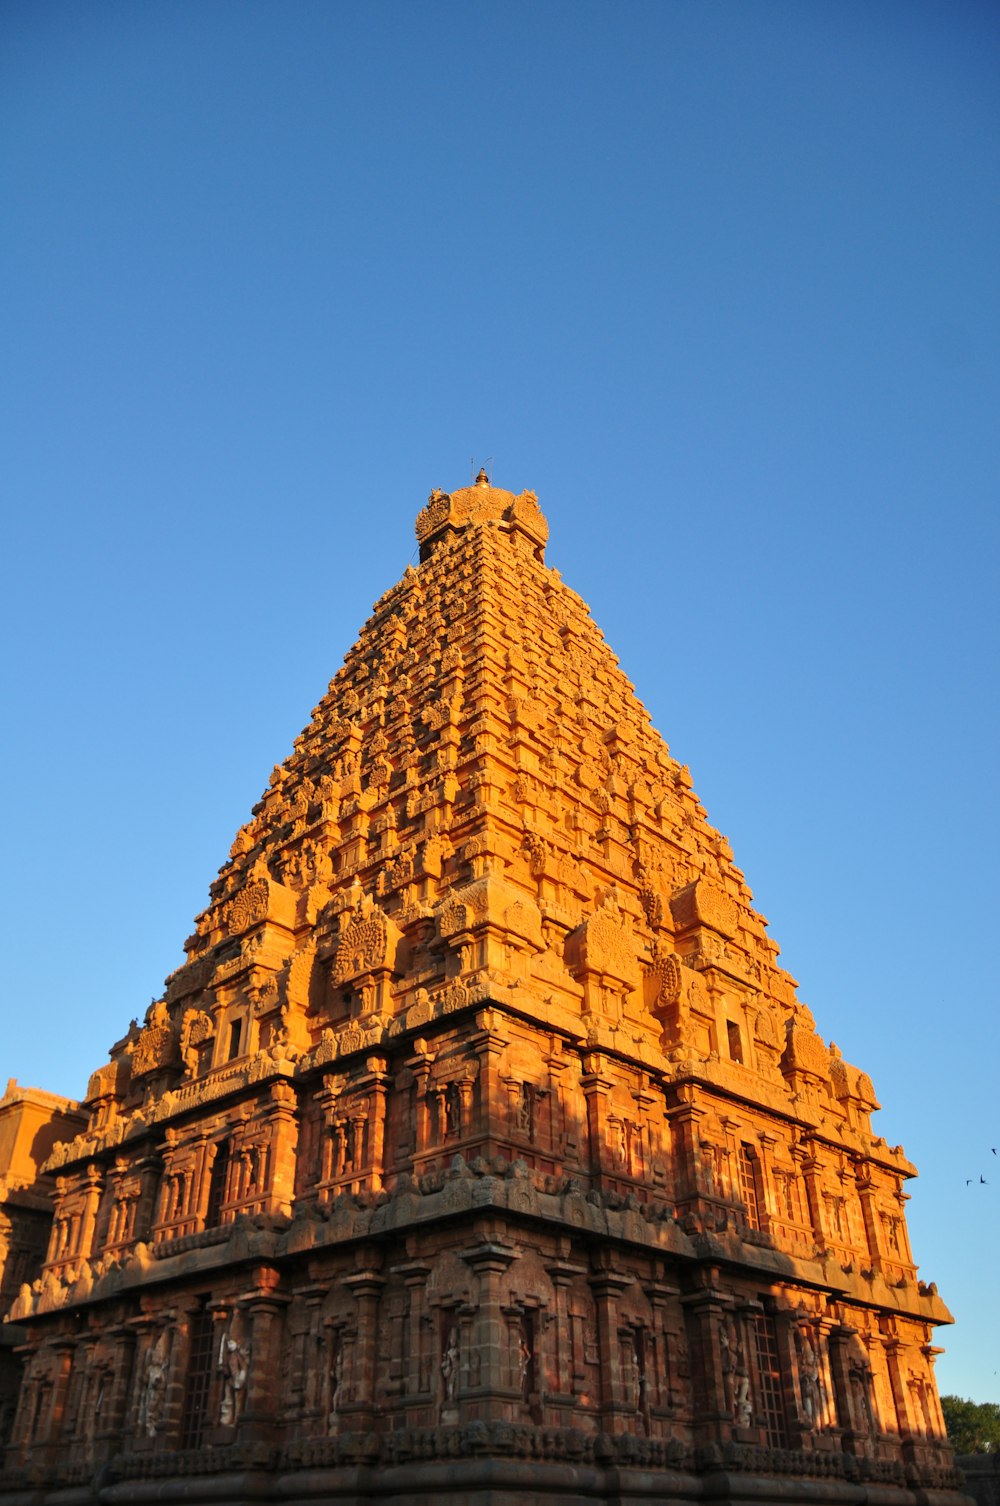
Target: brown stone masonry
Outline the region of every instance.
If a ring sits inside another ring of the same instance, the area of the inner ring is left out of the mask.
[[[934,1328],[950,1318],[934,1287],[918,1282],[906,1232],[904,1185],[915,1168],[872,1132],[873,1084],[818,1035],[738,868],[581,601],[543,561],[548,529],[534,494],[501,491],[483,473],[471,488],[433,495],[416,521],[421,561],[385,594],[236,840],[162,996],[92,1075],[75,1137],[50,1150],[51,1226],[42,1270],[5,1294],[25,1361],[0,1497],[14,1503],[283,1501],[508,1503],[736,1500],[954,1506],[961,1501],[934,1384]]]

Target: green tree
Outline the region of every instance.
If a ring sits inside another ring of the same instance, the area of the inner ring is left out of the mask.
[[[989,1453],[1000,1452],[1000,1405],[993,1403],[978,1403],[951,1395],[941,1397],[941,1404],[949,1440],[957,1454]]]

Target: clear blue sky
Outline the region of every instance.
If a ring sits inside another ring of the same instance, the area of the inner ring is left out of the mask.
[[[472,455],[505,487],[535,487],[552,526],[548,559],[585,598],[742,866],[822,1033],[871,1074],[885,1107],[876,1122],[922,1169],[908,1210],[917,1261],[956,1311],[939,1371],[942,1390],[1000,1401],[996,1250],[1000,1247],[997,983],[997,423],[1000,412],[1000,8],[963,0],[634,3],[103,3],[7,0],[0,11],[3,616],[3,1057],[0,1073],[73,1095],[173,967],[234,833],[335,671],[373,602],[411,558],[413,518],[432,487],[464,484]]]

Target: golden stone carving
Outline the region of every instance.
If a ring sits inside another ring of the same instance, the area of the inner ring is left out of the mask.
[[[230,931],[237,934],[264,920],[267,916],[269,889],[267,881],[262,880],[246,885],[226,908],[224,915],[224,922]]]
[[[177,1033],[169,1017],[165,1003],[161,1002],[154,1006],[150,1016],[150,1022],[139,1034],[134,1044],[131,1059],[131,1074],[133,1078],[139,1078],[172,1065],[177,1061],[179,1048]]]
[[[366,897],[362,897],[343,928],[337,949],[332,971],[333,980],[340,985],[363,974],[394,967],[396,949],[400,940],[398,930],[381,909]]]
[[[16,1146],[0,1175],[0,1296],[26,1336],[0,1352],[23,1370],[0,1489],[40,1503],[109,1487],[120,1506],[163,1496],[434,1499],[447,1506],[489,1494],[504,1471],[536,1499],[618,1499],[624,1489],[687,1505],[709,1491],[838,1505],[876,1493],[881,1506],[961,1506],[934,1391],[932,1329],[949,1318],[933,1283],[917,1282],[906,1230],[903,1187],[915,1168],[871,1131],[873,1084],[818,1035],[732,857],[580,599],[542,559],[548,530],[533,492],[505,492],[482,471],[471,487],[433,493],[416,522],[421,561],[385,592],[229,850],[165,993],[92,1075],[83,1107],[0,1100],[0,1146]]]
[[[636,943],[631,924],[622,911],[615,893],[611,890],[596,910],[569,938],[567,949],[571,967],[576,974],[596,973],[609,976],[628,986],[635,987],[641,979]]]

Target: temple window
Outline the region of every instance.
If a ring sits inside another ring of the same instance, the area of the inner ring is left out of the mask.
[[[783,1449],[787,1444],[785,1420],[776,1326],[773,1315],[759,1311],[751,1316],[750,1325],[754,1342],[757,1374],[757,1416],[754,1420],[765,1428],[768,1446]]]
[[[208,1416],[208,1400],[213,1368],[214,1352],[212,1315],[203,1304],[191,1317],[187,1379],[181,1423],[181,1448],[198,1448],[201,1444]]]
[[[231,1061],[241,1054],[243,1023],[242,1019],[236,1019],[230,1022],[230,1028],[227,1055],[227,1060]]]

